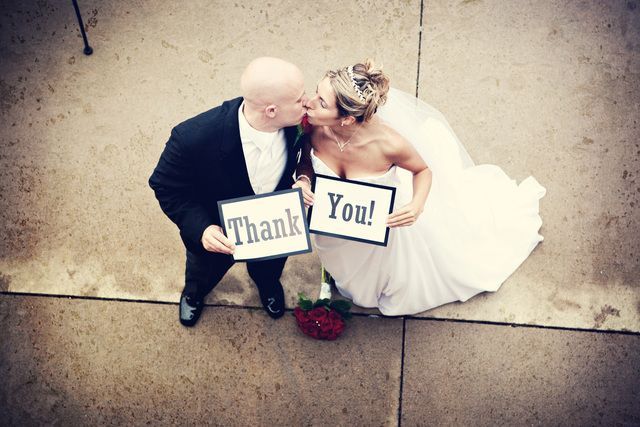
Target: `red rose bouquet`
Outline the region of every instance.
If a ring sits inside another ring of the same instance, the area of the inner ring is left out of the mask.
[[[351,317],[349,311],[352,305],[347,301],[341,300],[331,301],[327,298],[318,300],[314,303],[303,294],[299,294],[299,302],[293,313],[296,319],[299,328],[303,333],[316,339],[329,340],[335,340],[343,331],[345,327],[345,320]]]

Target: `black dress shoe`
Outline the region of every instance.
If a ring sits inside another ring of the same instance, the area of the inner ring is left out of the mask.
[[[199,318],[201,314],[203,307],[203,300],[194,296],[182,293],[180,300],[179,311],[179,316],[181,324],[189,327],[195,325]]]
[[[267,314],[274,319],[280,318],[284,315],[285,311],[284,292],[281,283],[278,281],[268,286],[260,286],[259,290],[261,301]]]

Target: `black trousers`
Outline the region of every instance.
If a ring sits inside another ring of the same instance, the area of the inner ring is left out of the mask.
[[[197,296],[204,298],[218,283],[235,262],[231,255],[216,253],[208,253],[204,255],[196,255],[187,250],[186,255],[185,287],[184,293]],[[264,261],[250,261],[246,262],[248,274],[253,280],[260,291],[266,291],[273,287],[279,280],[287,258],[283,257]]]

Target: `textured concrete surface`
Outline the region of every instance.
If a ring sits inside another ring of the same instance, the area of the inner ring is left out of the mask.
[[[50,1],[28,2],[2,2],[0,13],[1,94],[0,219],[0,289],[28,292],[176,301],[183,286],[184,256],[176,229],[161,212],[146,182],[174,125],[239,94],[239,75],[246,64],[257,55],[275,55],[299,64],[307,77],[307,89],[311,92],[326,69],[371,56],[382,62],[399,87],[412,91],[417,77],[419,0],[405,1],[373,1],[365,5],[345,3],[338,6],[328,1],[304,5],[283,1],[226,3],[213,7],[211,1],[147,3],[79,1],[94,54],[88,58],[81,53],[82,44],[71,4]],[[299,290],[315,295],[319,281],[319,262],[314,254],[291,259],[282,278],[293,306]],[[243,266],[235,266],[208,301],[259,306],[257,294]],[[394,43],[373,43],[369,40],[390,40]],[[350,37],[344,37],[343,28],[349,28]]]
[[[418,1],[315,2],[303,5],[288,1],[223,3],[214,7],[208,1],[147,3],[79,1],[94,54],[85,56],[71,3],[43,0],[36,2],[3,1],[0,5],[0,264],[0,291],[176,301],[183,284],[184,256],[175,227],[163,216],[146,182],[173,125],[238,94],[238,76],[248,60],[269,53],[298,63],[307,77],[307,89],[311,92],[324,70],[370,56],[383,63],[396,87],[412,92],[419,82],[420,96],[444,112],[476,161],[497,164],[518,181],[532,173],[549,191],[542,204],[544,242],[498,293],[478,296],[464,304],[452,304],[427,312],[425,316],[603,329],[640,331],[638,239],[638,138],[639,2],[566,2],[428,1]],[[300,291],[313,295],[317,292],[319,262],[314,254],[291,258],[282,277],[291,307]],[[208,302],[258,307],[258,297],[242,265],[235,267],[210,297]],[[421,17],[424,30],[419,48]]]
[[[194,329],[183,328],[176,321],[177,305],[15,296],[2,295],[0,299],[0,378],[0,413],[3,425],[219,425],[395,425],[398,417],[402,337],[402,319],[355,318],[351,321],[340,340],[332,342],[315,341],[299,333],[291,315],[274,322],[261,311],[220,307],[206,311]]]
[[[208,307],[198,325],[191,330],[180,326],[176,320],[177,304],[142,303],[30,296],[0,295],[0,415],[3,425],[321,425],[398,425],[399,417],[403,425],[637,425],[640,421],[640,335],[560,330],[428,320],[407,320],[404,335],[402,319],[355,317],[337,342],[319,342],[302,336],[290,315],[275,322],[256,309]]]
[[[547,426],[640,425],[640,335],[625,335],[617,333],[575,332],[560,330],[418,320],[408,320],[406,326],[402,412],[402,424],[411,426],[422,425],[454,426],[537,425]]]
[[[605,2],[589,1],[506,2],[502,1],[425,1],[424,32],[421,55],[419,96],[442,110],[476,162],[498,164],[517,182],[533,174],[548,191],[541,204],[543,242],[496,294],[483,294],[463,304],[453,304],[430,311],[424,315],[447,318],[488,319],[518,323],[573,326],[601,329],[640,330],[640,181],[636,181],[640,168],[640,3],[636,1]]]

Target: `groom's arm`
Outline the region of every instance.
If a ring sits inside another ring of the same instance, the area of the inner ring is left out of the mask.
[[[311,189],[314,177],[314,173],[311,156],[311,144],[309,136],[305,134],[303,141],[300,158],[296,168],[296,180],[292,187],[293,188],[301,188],[305,207],[313,206],[314,195]]]
[[[209,226],[214,224],[212,215],[198,202],[194,194],[196,186],[193,163],[187,154],[184,143],[178,131],[174,128],[155,169],[149,180],[149,185],[153,190],[163,212],[178,226],[183,242],[189,251],[197,253],[203,252],[204,248],[201,241],[204,231]]]
[[[311,181],[314,177],[314,172],[312,164],[311,153],[311,148],[312,148],[309,135],[305,135],[303,138],[302,143],[300,158],[298,163],[296,167],[296,177],[299,177],[303,175],[308,177]]]

